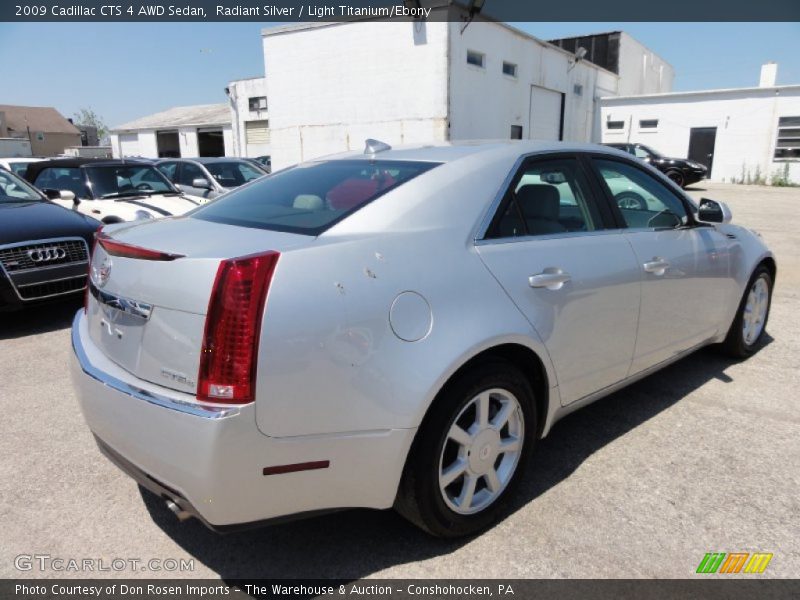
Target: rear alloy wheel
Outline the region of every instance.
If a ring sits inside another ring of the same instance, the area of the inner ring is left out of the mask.
[[[454,537],[472,534],[492,524],[501,516],[511,489],[515,484],[533,445],[536,430],[536,412],[530,384],[516,368],[506,362],[492,361],[475,367],[452,383],[440,394],[420,429],[409,456],[395,507],[404,516],[433,535],[444,537]]]
[[[685,181],[683,174],[679,171],[675,170],[671,170],[666,173],[667,177],[671,180],[677,185],[683,189]]]
[[[754,353],[763,336],[769,315],[773,282],[771,273],[765,266],[761,265],[755,271],[749,282],[735,318],[723,345],[726,352],[736,358],[746,358]]]
[[[647,206],[643,197],[638,193],[629,191],[625,191],[615,195],[615,199],[620,209],[635,210],[646,210]]]

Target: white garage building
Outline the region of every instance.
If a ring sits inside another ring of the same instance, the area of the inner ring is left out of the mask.
[[[628,142],[645,144],[668,156],[687,157],[710,167],[709,179],[723,182],[774,183],[776,179],[788,178],[792,183],[800,183],[800,85],[776,85],[777,64],[770,63],[762,67],[760,85],[756,87],[607,98],[601,100],[602,142]]]
[[[615,59],[605,68],[591,62],[592,55],[580,60],[577,55],[500,22],[477,19],[464,28],[464,22],[394,22],[304,23],[263,29],[262,36],[267,75],[266,86],[270,114],[269,129],[273,169],[319,156],[363,147],[365,138],[376,138],[392,144],[465,139],[541,138],[580,141],[600,140],[599,98],[631,90],[652,93],[671,91],[673,68],[639,43],[615,44]]]
[[[114,158],[134,157],[163,158],[213,156],[224,156],[234,154],[231,120],[231,111],[227,103],[177,107],[138,119],[114,128],[110,133],[112,151]]]

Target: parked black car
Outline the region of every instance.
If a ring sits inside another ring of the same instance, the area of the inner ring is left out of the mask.
[[[643,144],[635,143],[609,143],[604,145],[627,152],[647,162],[665,174],[680,187],[685,187],[704,179],[707,175],[708,170],[706,166],[688,159],[666,157],[655,150]]]
[[[38,303],[82,294],[85,289],[90,249],[94,234],[101,224],[92,218],[54,204],[37,189],[7,170],[0,168],[0,311],[14,310]]]

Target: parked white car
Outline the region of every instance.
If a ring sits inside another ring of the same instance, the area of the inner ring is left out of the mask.
[[[16,157],[12,158],[0,158],[0,165],[20,177],[24,178],[28,165],[35,162],[39,162],[46,159],[31,157]]]
[[[394,508],[425,530],[440,537],[471,534],[495,522],[537,443],[561,417],[709,344],[720,343],[731,356],[746,357],[758,348],[768,316],[777,263],[764,242],[747,228],[730,224],[730,212],[723,203],[704,199],[696,215],[684,193],[668,179],[627,154],[599,146],[543,142],[448,144],[394,149],[370,140],[366,151],[302,164],[240,188],[182,218],[105,227],[93,254],[87,307],[73,322],[74,379],[84,416],[102,451],[143,486],[158,494],[179,517],[196,516],[212,528],[223,530],[281,517],[349,507]],[[606,180],[626,178],[660,204],[629,211],[620,209]]]
[[[34,163],[27,168],[25,177],[48,196],[52,201],[90,216],[107,224],[128,221],[154,219],[166,216],[180,215],[198,206],[198,201],[187,197],[179,190],[150,163],[134,161],[82,158],[48,160]]]

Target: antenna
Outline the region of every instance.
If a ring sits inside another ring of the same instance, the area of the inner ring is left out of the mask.
[[[384,142],[378,140],[372,139],[365,139],[365,147],[364,154],[377,154],[375,153],[391,150],[391,146]]]

